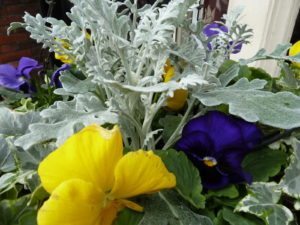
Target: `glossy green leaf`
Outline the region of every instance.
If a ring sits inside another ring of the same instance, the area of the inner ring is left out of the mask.
[[[264,224],[263,221],[258,221],[260,220],[256,218],[252,218],[246,217],[246,214],[242,214],[235,212],[234,212],[228,208],[224,208],[222,211],[222,215],[225,221],[226,221],[231,225],[262,225]]]
[[[36,214],[36,209],[27,205],[29,198],[28,196],[24,196],[16,200],[4,200],[0,201],[0,225],[37,225],[35,216]]]
[[[155,151],[162,159],[169,171],[173,173],[176,177],[176,182],[177,184],[176,189],[181,196],[188,201],[197,208],[203,208],[205,203],[205,197],[201,194],[202,190],[201,180],[198,169],[191,163],[183,152],[179,152],[171,149],[172,150],[159,151]]]
[[[287,154],[280,150],[264,149],[262,150],[258,150],[247,155],[244,159],[242,165],[245,171],[249,172],[253,177],[253,181],[262,181],[266,182],[269,178],[274,176],[278,174],[280,172],[281,168],[287,161]]]
[[[159,120],[159,122],[163,127],[163,139],[166,143],[176,129],[182,118],[180,116],[168,115],[167,116]]]
[[[230,185],[226,187],[218,190],[209,190],[207,194],[208,197],[213,197],[211,196],[220,197],[235,198],[239,196],[239,193],[235,185]]]
[[[143,216],[143,213],[136,212],[127,208],[125,208],[119,213],[118,214],[116,221],[115,220],[114,225],[138,225]]]

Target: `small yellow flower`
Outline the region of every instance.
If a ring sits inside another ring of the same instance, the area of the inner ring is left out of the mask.
[[[174,91],[174,96],[167,99],[166,104],[168,108],[174,111],[177,111],[183,108],[187,99],[188,95],[188,91],[183,89],[179,89],[179,90]],[[175,71],[173,66],[171,64],[169,59],[168,59],[164,68],[165,74],[163,75],[164,81],[165,82],[167,82],[171,80],[174,75]]]
[[[71,56],[68,55],[63,53],[60,48],[55,50],[55,55],[54,55],[56,59],[61,61],[62,62],[66,64],[72,64],[74,61]],[[68,50],[69,50],[71,46],[70,47],[70,43],[66,40],[60,39],[55,39],[57,40],[62,44],[63,48],[67,49]]]
[[[294,55],[300,54],[300,41],[299,41],[294,44],[292,46],[289,51],[289,56],[296,56]],[[297,67],[300,68],[300,63],[293,62],[292,64]]]
[[[90,125],[78,133],[72,136],[60,147],[45,158],[39,166],[38,171],[43,186],[51,195],[38,212],[38,225],[111,225],[116,217],[118,211],[125,207],[138,211],[144,210],[141,206],[127,199],[142,194],[152,193],[167,188],[173,188],[176,184],[176,179],[174,175],[167,170],[161,159],[151,151],[140,150],[123,155],[122,137],[119,129],[116,125],[112,130],[108,130],[96,125]]]

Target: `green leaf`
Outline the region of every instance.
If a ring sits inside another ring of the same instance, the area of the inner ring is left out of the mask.
[[[36,171],[23,171],[25,172],[18,171],[20,172],[12,173],[7,173],[1,176],[0,179],[0,194],[2,194],[6,192],[15,187],[16,184],[28,185],[30,180],[36,173]]]
[[[236,77],[239,75],[240,67],[240,65],[236,63],[235,63],[231,65],[224,73],[220,74],[219,78],[222,85],[223,86],[225,87],[226,86]]]
[[[278,202],[281,196],[281,192],[278,185],[274,183],[253,183],[248,190],[249,194],[241,200],[235,209],[236,211],[241,212],[249,213],[255,215],[264,220],[267,225],[288,225],[293,219],[293,215],[291,211],[286,207],[282,205],[278,204]]]
[[[253,176],[253,180],[256,181],[264,181],[264,182],[268,181],[270,177],[272,177],[276,175],[280,172],[281,168],[287,161],[287,154],[281,150],[263,149],[264,150],[259,150],[248,154],[244,159],[242,163],[242,167]]]
[[[227,208],[224,208],[222,211],[222,215],[225,220],[226,221],[231,225],[263,225],[263,222],[258,221],[258,219],[256,218],[248,218],[239,213],[233,211]]]
[[[258,121],[264,124],[279,128],[288,129],[300,127],[300,97],[288,92],[279,92],[275,94],[267,91],[258,90],[265,86],[266,82],[265,80],[254,79],[250,83],[246,78],[242,78],[233,85],[226,87],[220,87],[210,91],[197,93],[193,95],[206,106],[216,106],[222,104],[229,104],[229,112],[234,115],[239,116],[250,122],[256,122]]]
[[[165,117],[160,119],[159,122],[163,127],[163,139],[166,143],[168,139],[169,139],[176,129],[182,118],[180,116],[168,115]]]
[[[293,145],[294,151],[291,161],[290,165],[286,168],[284,177],[282,179],[280,183],[282,187],[283,192],[284,192],[289,195],[296,198],[300,198],[300,141],[297,140]]]
[[[18,225],[35,225],[35,224],[37,225],[37,212],[36,210],[33,210],[29,211],[21,215],[19,221]]]
[[[27,205],[29,198],[28,196],[23,196],[23,197],[16,200],[4,200],[0,202],[0,225],[36,225],[36,217],[33,215],[36,215],[36,209]]]
[[[184,225],[214,225],[208,217],[197,214],[192,211],[183,203],[181,198],[174,192],[170,191],[171,192],[161,192],[157,195],[153,195],[144,200],[142,204],[145,208],[145,212],[144,216],[139,224],[140,225]]]
[[[124,208],[119,214],[118,212],[117,218],[114,223],[114,225],[138,225],[143,216],[143,213],[139,213],[134,211],[127,208]]]
[[[17,176],[16,175],[15,173],[7,173],[3,174],[0,178],[0,194],[1,194],[7,191],[12,188],[13,188],[13,185],[12,185],[15,181]]]
[[[168,150],[162,151],[155,151],[155,153],[160,156],[168,169],[171,172],[176,176],[176,189],[180,195],[190,203],[197,208],[204,208],[205,201],[205,197],[201,194],[202,190],[201,180],[198,169],[191,163],[183,152],[179,152],[174,150]]]
[[[33,206],[34,205],[39,204],[37,203],[41,202],[46,199],[49,195],[49,194],[41,185],[39,186],[35,189],[31,195],[31,196],[30,200],[28,204]]]
[[[13,170],[16,168],[14,156],[6,139],[0,136],[0,172],[8,172]]]
[[[220,197],[225,197],[233,199],[231,198],[237,198],[239,195],[239,193],[236,187],[234,186],[236,185],[230,185],[226,187],[218,190],[209,190],[207,196],[208,197],[213,197],[211,196]]]

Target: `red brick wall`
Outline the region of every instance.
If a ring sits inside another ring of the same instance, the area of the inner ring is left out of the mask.
[[[7,29],[11,22],[19,21],[23,21],[22,17],[23,17],[25,11],[29,12],[30,14],[34,15],[40,12],[39,0],[0,0],[0,64],[17,61],[23,56],[31,57],[36,59],[39,55],[40,49],[39,45],[34,41],[29,38],[29,34],[24,30],[19,30],[10,34],[10,36],[7,36]]]

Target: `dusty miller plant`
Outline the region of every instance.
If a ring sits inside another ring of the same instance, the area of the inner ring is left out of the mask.
[[[11,23],[10,31],[21,26],[30,32],[30,37],[51,51],[62,53],[69,56],[84,77],[78,78],[67,71],[63,72],[60,78],[63,87],[55,90],[56,94],[62,96],[64,100],[55,102],[52,106],[39,112],[31,113],[32,119],[30,124],[24,122],[24,117],[1,107],[2,112],[10,118],[16,116],[18,122],[12,126],[3,126],[1,139],[5,145],[11,145],[30,156],[35,155],[38,163],[41,157],[36,156],[35,149],[40,149],[42,144],[56,142],[57,147],[71,135],[85,126],[94,123],[103,125],[118,124],[121,128],[125,146],[129,150],[142,148],[157,150],[158,143],[164,139],[160,148],[165,150],[171,148],[178,138],[185,123],[192,117],[205,113],[208,108],[227,104],[229,113],[240,117],[248,121],[283,129],[292,129],[300,127],[300,98],[292,92],[284,91],[273,93],[268,86],[265,79],[248,79],[242,76],[245,66],[257,60],[277,60],[279,65],[288,70],[285,64],[285,60],[300,62],[300,56],[289,57],[285,55],[290,45],[279,45],[271,54],[261,49],[254,57],[231,63],[227,68],[220,70],[224,62],[228,60],[233,49],[229,47],[239,42],[248,43],[252,31],[238,22],[239,10],[230,13],[224,17],[226,26],[230,29],[228,33],[209,39],[201,32],[204,25],[201,21],[193,21],[189,16],[189,9],[197,4],[197,0],[172,0],[169,4],[158,7],[159,2],[138,9],[136,0],[127,0],[121,3],[113,0],[72,0],[74,6],[67,15],[72,21],[70,25],[54,18],[44,18],[40,15],[32,16],[26,12],[23,23]],[[162,154],[171,163],[176,164],[180,158],[184,170],[179,173],[193,174],[191,178],[179,178],[178,193],[191,205],[187,206],[183,199],[168,193],[160,194],[155,198],[149,199],[144,217],[139,224],[156,224],[159,217],[163,224],[213,224],[204,212],[197,214],[193,208],[204,208],[204,197],[201,193],[202,189],[199,175],[182,154],[172,152],[169,156]],[[279,184],[271,183],[256,183],[249,187],[248,195],[240,201],[235,210],[255,215],[262,219],[267,224],[274,224],[279,217],[282,224],[288,224],[294,218],[289,209],[277,203],[282,193],[298,199],[300,195],[299,185],[295,187],[290,182],[300,176],[292,173],[292,168],[299,171],[299,154],[295,153],[291,166]],[[161,111],[165,109],[166,101],[177,89],[187,89],[189,94],[186,109],[173,118],[157,126]],[[184,66],[175,65],[175,75],[169,83],[163,81],[164,67],[167,59],[179,62]],[[222,214],[226,221],[234,225],[241,221],[254,224],[224,207]],[[185,35],[179,45],[174,39],[175,29],[182,29]],[[286,73],[284,80],[287,86],[292,85],[295,78],[290,73]],[[9,161],[2,162],[8,172],[7,165],[14,167],[14,160],[11,154],[7,153]],[[230,189],[219,196],[229,196],[235,191]],[[299,151],[299,144],[296,140],[291,146]],[[206,48],[209,42],[213,45],[212,51]],[[161,212],[154,208],[158,205],[162,206]],[[62,40],[68,42],[68,47],[64,46]],[[171,129],[169,123],[176,123]],[[169,128],[169,136],[164,134]],[[16,178],[15,183],[20,182],[20,178]],[[11,130],[19,130],[15,132],[6,133]],[[54,148],[48,146],[47,151]],[[0,122],[5,124],[3,118]],[[170,214],[173,219],[169,220]]]

